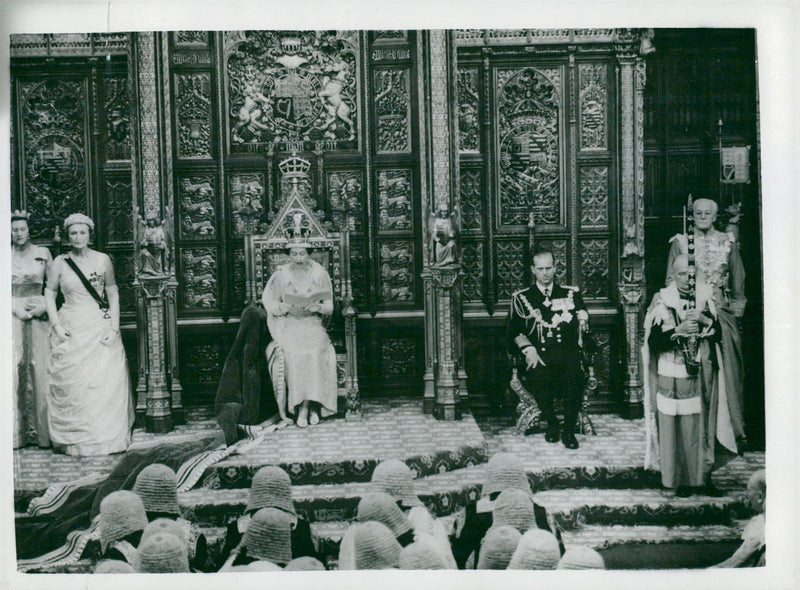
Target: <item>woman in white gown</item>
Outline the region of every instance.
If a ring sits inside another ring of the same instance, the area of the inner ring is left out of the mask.
[[[262,303],[268,315],[268,326],[273,340],[266,350],[281,418],[288,421],[287,414],[296,416],[296,424],[301,427],[317,424],[320,419],[337,412],[337,380],[335,352],[323,323],[323,317],[332,315],[333,307],[331,279],[324,267],[309,257],[309,243],[298,240],[290,243],[290,262],[279,267],[270,278],[263,292]]]
[[[134,413],[127,361],[119,330],[119,298],[111,260],[107,255],[89,248],[90,231],[94,229],[93,220],[82,214],[72,214],[65,221],[63,226],[71,247],[70,252],[55,258],[50,271],[45,292],[48,315],[52,323],[51,348],[49,367],[50,387],[48,402],[48,420],[53,447],[70,455],[103,455],[125,451],[130,444]],[[60,287],[65,301],[60,310],[56,310],[56,293]]]

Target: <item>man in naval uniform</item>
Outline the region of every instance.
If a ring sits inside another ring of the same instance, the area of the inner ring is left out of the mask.
[[[578,288],[554,284],[554,258],[551,251],[542,250],[533,255],[532,273],[535,279],[534,284],[513,294],[508,321],[508,337],[511,353],[519,369],[522,383],[533,395],[548,425],[545,438],[550,443],[557,443],[560,435],[565,447],[576,450],[579,444],[575,436],[577,417],[581,406],[585,378],[580,366],[582,341],[588,337],[588,313]],[[563,398],[564,414],[563,432],[554,408],[554,400],[559,395]]]

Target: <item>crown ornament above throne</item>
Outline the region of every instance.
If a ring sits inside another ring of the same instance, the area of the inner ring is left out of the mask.
[[[311,248],[310,240],[312,232],[311,226],[311,222],[306,212],[298,209],[287,211],[287,214],[283,218],[282,230],[287,241],[287,248],[293,248],[300,247]]]

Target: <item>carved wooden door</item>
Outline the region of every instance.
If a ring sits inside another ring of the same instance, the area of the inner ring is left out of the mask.
[[[558,283],[580,286],[592,313],[592,323],[602,351],[597,361],[602,393],[594,400],[601,405],[613,402],[610,398],[617,347],[611,336],[618,318],[616,289],[618,269],[617,190],[616,76],[613,55],[584,54],[566,46],[549,48],[545,55],[533,55],[525,48],[461,48],[458,57],[459,179],[463,215],[464,297],[466,312],[479,316],[483,313],[496,318],[498,345],[503,341],[502,324],[512,292],[530,284],[529,217],[533,216],[536,243],[553,249]],[[504,358],[494,358],[489,363],[505,378]],[[486,384],[496,390],[504,384]]]

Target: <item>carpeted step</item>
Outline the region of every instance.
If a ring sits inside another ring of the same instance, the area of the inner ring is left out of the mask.
[[[239,454],[233,455],[208,468],[200,482],[200,487],[229,489],[249,487],[254,473],[264,465],[280,465],[289,475],[294,485],[325,484],[369,481],[375,467],[380,461],[391,458],[402,459],[419,477],[456,470],[486,462],[488,458],[488,445],[473,417],[467,414],[461,421],[444,422],[423,414],[418,400],[376,404],[364,403],[362,421],[325,420],[313,427],[302,429],[293,425],[264,435],[262,439]]]
[[[584,545],[599,550],[603,550],[622,545],[633,543],[649,543],[654,544],[680,542],[723,542],[739,540],[746,521],[735,520],[729,525],[716,524],[699,526],[687,525],[666,526],[662,525],[586,525],[578,529],[562,531],[562,536],[565,546]]]
[[[573,530],[592,524],[641,525],[683,525],[728,524],[746,510],[739,494],[716,498],[699,495],[686,498],[676,498],[673,492],[656,489],[611,490],[607,489],[574,489],[570,490],[548,490],[535,494],[535,501],[544,507],[562,530]]]

